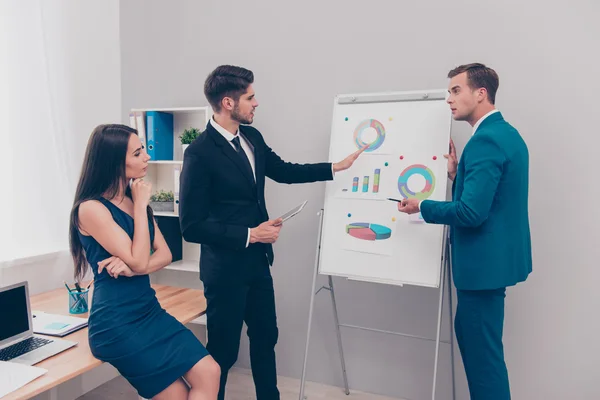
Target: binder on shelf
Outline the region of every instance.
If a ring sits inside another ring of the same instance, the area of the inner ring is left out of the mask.
[[[146,127],[147,151],[152,160],[173,160],[173,115],[165,112],[149,111],[146,114]]]
[[[139,138],[143,147],[147,149],[146,131],[145,126],[145,122],[144,113],[142,112],[135,112],[135,118],[136,124],[135,128],[137,129],[138,135]]]
[[[179,215],[179,195],[180,177],[180,173],[181,171],[179,167],[175,167],[177,168],[174,168],[174,182],[173,180],[174,186],[174,211],[176,215]]]
[[[133,112],[131,112],[130,111],[129,116],[130,127],[134,129],[137,129],[136,116],[137,115]]]

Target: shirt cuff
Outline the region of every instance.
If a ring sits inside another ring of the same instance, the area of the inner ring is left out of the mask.
[[[333,164],[332,162],[331,167],[332,177],[336,176],[335,175],[335,173],[333,168]]]
[[[419,211],[421,210],[421,205],[424,200],[421,200],[418,205]]]
[[[251,233],[251,228],[248,228],[248,233],[246,245],[246,249],[249,246]]]

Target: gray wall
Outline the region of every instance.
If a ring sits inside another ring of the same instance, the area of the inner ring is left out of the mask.
[[[600,327],[598,319],[600,269],[596,268],[600,255],[596,230],[600,217],[591,182],[598,145],[597,122],[591,119],[600,87],[597,75],[597,51],[599,3],[575,0],[559,7],[546,1],[478,1],[472,0],[413,2],[385,0],[365,1],[158,1],[129,0],[121,2],[122,116],[124,122],[131,107],[206,105],[202,90],[204,78],[216,65],[228,63],[246,66],[255,72],[257,96],[260,104],[255,123],[271,146],[286,160],[316,162],[327,158],[333,96],[339,93],[446,88],[446,72],[460,63],[479,61],[494,67],[502,78],[496,105],[527,140],[531,155],[530,207],[534,252],[534,272],[528,282],[508,290],[505,331],[506,353],[514,399],[599,399],[597,359],[600,349],[595,333]],[[276,247],[275,279],[280,339],[277,349],[279,374],[299,378],[302,364],[317,227],[316,213],[323,203],[324,183],[289,186],[267,183],[267,198],[271,215],[276,215],[301,199],[309,199],[308,209],[284,229]],[[434,349],[433,343],[344,329],[343,336],[351,388],[416,400],[429,398]],[[434,334],[437,290],[411,287],[400,288],[336,279],[340,316],[343,322],[430,336]],[[330,306],[326,293],[317,298],[308,379],[342,386]],[[437,399],[450,399],[449,346],[442,345]],[[465,123],[454,123],[453,136],[462,149],[471,131]],[[468,398],[462,364],[456,360],[458,399]],[[249,367],[247,342],[244,338],[238,365]]]

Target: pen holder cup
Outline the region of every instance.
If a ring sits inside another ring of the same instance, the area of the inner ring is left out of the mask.
[[[69,294],[69,314],[81,314],[89,312],[88,301],[88,296],[89,290],[82,290],[81,292],[73,291]]]

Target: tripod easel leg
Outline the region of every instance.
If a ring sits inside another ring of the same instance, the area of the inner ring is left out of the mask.
[[[449,320],[449,331],[451,358],[452,388],[452,399],[456,400],[455,375],[454,331],[453,304],[453,298],[451,269],[451,253],[450,244],[448,243],[446,247],[447,255],[446,253],[447,261],[446,263],[447,267],[447,280],[448,290]]]
[[[317,237],[317,249],[315,259],[310,301],[307,334],[305,350],[300,389],[299,400],[304,400],[305,396],[304,395],[306,372],[308,358],[309,344],[312,322],[314,306],[314,300],[316,296],[316,284],[319,264],[320,248],[322,228],[323,218],[323,209],[319,213],[320,218],[319,225],[319,229]]]
[[[440,288],[438,308],[438,317],[436,335],[436,341],[435,354],[434,369],[432,391],[432,400],[435,400],[439,354],[440,341],[442,317],[444,290],[446,282],[445,279],[447,273],[448,279],[448,286],[450,307],[452,307],[451,302],[452,296],[451,289],[450,262],[449,241],[448,234],[448,230],[447,226],[444,230],[443,253],[440,282]],[[453,337],[451,333],[450,341],[451,349],[452,377],[453,377],[452,385],[454,395],[454,366],[453,343]],[[452,321],[452,308],[449,316]],[[452,328],[452,322],[451,325],[451,330]]]
[[[329,285],[332,302],[334,315],[334,320],[336,327],[338,346],[341,364],[345,388],[345,394],[348,395],[350,394],[349,389],[347,374],[343,350],[341,335],[340,327],[337,309],[334,290],[333,285],[333,281],[331,276],[329,276]]]
[[[438,313],[438,317],[436,333],[435,357],[434,366],[433,382],[432,393],[432,400],[435,400],[437,377],[437,375],[439,356],[440,336],[441,332],[442,311],[443,305],[443,298],[445,282],[445,262],[441,272],[439,300]]]

